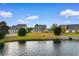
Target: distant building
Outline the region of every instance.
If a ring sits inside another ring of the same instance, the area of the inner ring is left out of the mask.
[[[73,32],[79,32],[79,24],[71,24],[69,25],[61,25],[62,31],[66,33],[71,32],[75,33]]]
[[[36,24],[34,30],[33,28],[32,32],[45,32],[46,31],[46,27],[48,26],[44,25],[40,25]]]
[[[14,25],[10,27],[9,32],[12,33],[17,33],[19,28],[23,28],[27,29],[27,25],[25,24],[16,24],[18,25]]]

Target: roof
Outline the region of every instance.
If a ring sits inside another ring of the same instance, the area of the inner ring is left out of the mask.
[[[46,27],[46,25],[40,25],[36,24],[35,27],[37,26],[40,27]]]
[[[17,24],[17,26],[26,26],[26,24]]]
[[[79,30],[79,24],[70,24],[66,25],[60,25],[63,26],[67,26],[67,29],[70,30]]]

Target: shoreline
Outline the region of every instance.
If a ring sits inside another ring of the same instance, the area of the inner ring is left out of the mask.
[[[5,39],[0,40],[0,43],[5,43],[10,42],[23,41],[52,41],[56,38],[52,39],[19,39],[15,38],[17,39],[12,39],[12,40],[4,38]],[[79,39],[71,39],[73,40],[65,39],[59,39],[62,41],[79,41]]]

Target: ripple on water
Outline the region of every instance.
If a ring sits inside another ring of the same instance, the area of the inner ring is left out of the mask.
[[[79,49],[78,45],[79,47],[79,42],[75,41],[62,41],[62,43],[60,44],[54,44],[53,41],[28,41],[24,44],[20,44],[17,42],[12,42],[6,43],[3,49],[1,50],[0,48],[0,55],[7,56],[78,56],[79,54]]]

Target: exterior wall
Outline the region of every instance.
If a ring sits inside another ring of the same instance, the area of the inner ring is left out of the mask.
[[[28,29],[27,28],[26,24],[20,24],[10,27],[9,32],[10,33],[17,33],[19,28],[22,28],[20,27],[24,28]]]
[[[67,29],[67,26],[65,25],[61,25],[62,32],[65,33]]]
[[[65,33],[72,32],[72,33],[79,32],[79,24],[73,24],[69,25],[61,25],[62,31],[63,33],[65,30]]]
[[[46,25],[40,25],[36,24],[34,30],[33,28],[33,32],[45,32],[46,30]]]

